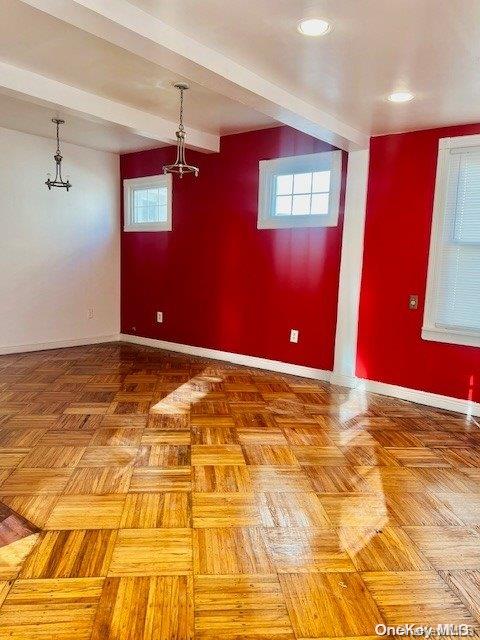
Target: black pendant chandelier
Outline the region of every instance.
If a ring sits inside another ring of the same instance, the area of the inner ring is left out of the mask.
[[[193,172],[196,178],[199,173],[199,168],[186,163],[185,154],[185,141],[186,135],[183,123],[183,95],[184,91],[189,89],[189,85],[184,83],[177,83],[173,86],[180,91],[180,109],[179,128],[176,132],[177,144],[177,156],[174,164],[164,166],[163,169],[164,174],[168,173],[177,174],[182,178],[184,174]]]
[[[72,186],[69,180],[64,181],[62,177],[61,166],[62,160],[63,158],[60,151],[59,130],[59,126],[66,123],[63,119],[53,118],[52,122],[56,124],[56,128],[57,148],[54,158],[56,165],[56,171],[54,180],[51,179],[51,175],[49,172],[47,175],[47,179],[45,183],[50,191],[53,187],[57,187],[64,188],[68,191]]]

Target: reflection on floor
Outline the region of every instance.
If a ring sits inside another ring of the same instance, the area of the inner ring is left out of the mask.
[[[0,502],[27,520],[16,521],[2,508],[13,534],[12,542],[0,528],[0,637],[28,640],[135,640],[238,639],[275,640],[375,636],[375,624],[465,624],[478,627],[480,616],[480,432],[478,423],[463,416],[301,379],[128,345],[112,344],[0,357]]]
[[[0,548],[6,546],[31,535],[38,532],[38,528],[33,525],[10,508],[0,503]]]

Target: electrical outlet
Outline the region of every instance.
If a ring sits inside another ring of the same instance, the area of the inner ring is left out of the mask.
[[[295,329],[291,329],[290,334],[290,342],[294,343],[298,343],[299,335],[299,331]]]
[[[418,295],[409,295],[409,301],[408,305],[410,310],[414,310],[418,309]]]
[[[87,312],[87,318],[90,320],[94,318],[94,308],[89,308]]]
[[[157,311],[156,314],[156,319],[157,323],[163,323],[163,312],[159,311]]]

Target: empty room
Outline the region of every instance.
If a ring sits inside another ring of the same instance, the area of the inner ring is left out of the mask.
[[[0,0],[0,640],[354,640],[480,637],[480,3],[471,0]]]

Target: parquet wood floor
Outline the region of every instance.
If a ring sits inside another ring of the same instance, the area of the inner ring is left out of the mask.
[[[130,345],[117,343],[0,357],[0,638],[23,640],[325,640],[329,638],[372,640],[376,624],[468,624],[480,630],[480,423],[464,416],[317,382]]]

